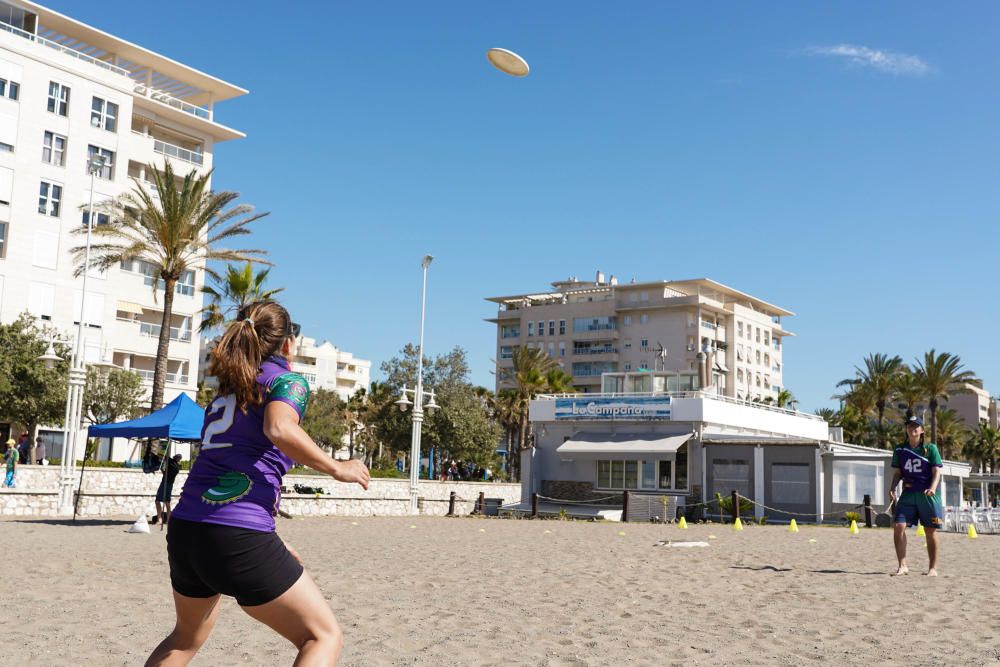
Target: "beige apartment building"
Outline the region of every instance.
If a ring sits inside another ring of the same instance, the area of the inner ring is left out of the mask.
[[[994,428],[998,428],[998,413],[997,399],[990,396],[989,392],[978,383],[965,383],[963,392],[950,392],[950,398],[944,403],[945,407],[955,410],[958,416],[969,428],[974,429],[981,424],[985,424]]]
[[[26,311],[70,338],[84,306],[86,362],[109,362],[138,374],[150,389],[162,316],[163,293],[150,263],[136,261],[89,275],[86,296],[82,292],[82,280],[75,277],[70,250],[83,239],[74,233],[85,224],[90,196],[99,203],[134,188],[136,179],[152,191],[150,169],[161,170],[168,162],[182,175],[194,170],[203,175],[212,169],[215,144],[245,136],[217,122],[216,103],[247,94],[246,90],[32,2],[0,2],[0,321],[10,322]],[[176,290],[164,400],[168,402],[182,392],[195,395],[199,356],[197,321],[205,273],[197,268],[184,275]],[[105,157],[104,167],[96,174],[92,191],[88,163],[92,154]],[[108,223],[105,215],[96,215],[95,225]]]
[[[581,392],[596,392],[704,389],[741,400],[760,400],[776,396],[783,387],[783,342],[794,334],[783,327],[782,319],[794,313],[709,279],[623,283],[598,271],[592,282],[573,278],[552,283],[552,291],[487,298],[498,305],[497,317],[486,320],[497,325],[496,361],[500,368],[511,368],[513,352],[521,345],[541,349],[573,377],[573,383]],[[601,386],[603,373],[623,373],[627,375],[607,379],[616,386]],[[497,389],[506,387],[498,374]],[[645,386],[655,381],[664,386]]]

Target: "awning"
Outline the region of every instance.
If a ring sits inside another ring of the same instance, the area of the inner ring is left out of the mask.
[[[144,311],[143,306],[134,302],[122,300],[118,300],[116,307],[117,311],[138,315],[142,315]]]
[[[674,453],[691,438],[692,434],[669,436],[661,436],[653,434],[616,434],[594,433],[579,433],[556,448],[557,454],[645,454],[650,455]]]
[[[719,372],[728,373],[729,371],[728,367],[723,362],[716,360],[714,365],[714,369]]]
[[[743,435],[739,434],[719,434],[705,433],[702,437],[702,443],[706,445],[717,444],[746,445],[807,445],[818,446],[820,441],[812,439],[797,437]]]

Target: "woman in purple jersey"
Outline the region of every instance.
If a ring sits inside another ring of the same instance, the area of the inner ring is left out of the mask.
[[[343,641],[341,631],[326,600],[295,554],[275,533],[274,517],[279,507],[281,479],[295,461],[345,482],[356,482],[367,490],[370,478],[367,468],[359,460],[337,462],[322,451],[299,425],[309,398],[309,387],[303,377],[291,372],[287,361],[294,339],[290,315],[275,302],[256,302],[245,307],[226,331],[213,352],[208,373],[219,380],[219,394],[206,411],[201,447],[170,519],[167,536],[168,557],[177,619],[174,630],[152,652],[146,665],[186,665],[209,636],[216,620],[221,595],[233,596],[247,614],[273,628],[299,648],[295,665],[332,665],[338,660]]]

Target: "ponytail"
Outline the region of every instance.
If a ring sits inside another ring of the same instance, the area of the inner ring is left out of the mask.
[[[256,379],[264,360],[280,352],[285,340],[293,336],[291,319],[286,309],[274,301],[259,301],[249,304],[241,309],[235,322],[231,322],[211,354],[208,373],[219,380],[219,395],[235,394],[237,406],[244,412],[248,405],[259,405],[262,401],[262,396],[257,386]]]

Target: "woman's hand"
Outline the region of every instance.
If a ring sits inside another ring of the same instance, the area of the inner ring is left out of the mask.
[[[331,476],[338,481],[348,483],[357,483],[366,490],[368,489],[370,480],[370,474],[368,469],[361,460],[352,459],[347,461],[338,462],[337,466],[334,470]]]

